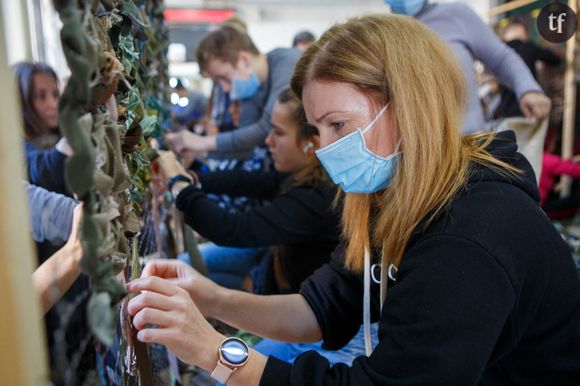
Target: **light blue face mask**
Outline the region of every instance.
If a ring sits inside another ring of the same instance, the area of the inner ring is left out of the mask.
[[[396,169],[397,162],[399,157],[398,146],[394,153],[385,158],[372,153],[365,145],[364,133],[371,129],[374,124],[388,107],[388,102],[364,130],[358,129],[346,136],[323,148],[316,151],[317,156],[334,183],[340,185],[343,191],[353,193],[363,193],[367,194],[374,193],[387,187]]]
[[[423,7],[427,0],[384,0],[385,4],[390,5],[392,13],[402,14],[411,16],[415,16]]]
[[[232,88],[230,94],[230,98],[233,100],[239,100],[248,99],[254,97],[260,87],[260,82],[258,78],[254,72],[250,72],[248,79],[244,80],[238,78],[234,78],[232,82]]]

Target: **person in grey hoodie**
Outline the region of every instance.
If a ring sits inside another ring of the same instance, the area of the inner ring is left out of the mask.
[[[215,157],[236,154],[236,159],[245,159],[250,156],[255,146],[262,146],[270,130],[271,114],[279,92],[288,87],[294,67],[303,52],[294,48],[277,48],[265,54],[260,53],[249,36],[238,28],[225,26],[209,33],[200,42],[196,52],[201,73],[219,84],[223,91],[229,94],[231,100],[240,102],[241,117],[239,127],[233,130],[215,135],[201,136],[185,130],[180,132],[167,134],[166,140],[176,153],[190,152],[200,155],[210,152]]]
[[[426,0],[385,0],[386,4],[390,5],[392,12],[414,17],[436,33],[449,45],[463,69],[469,89],[466,112],[462,131],[466,134],[486,130],[485,118],[478,96],[477,87],[473,65],[475,60],[479,60],[497,77],[500,83],[515,92],[524,116],[542,119],[548,116],[551,104],[550,99],[544,95],[541,88],[524,62],[512,49],[501,41],[496,35],[468,5],[460,3],[430,3]]]

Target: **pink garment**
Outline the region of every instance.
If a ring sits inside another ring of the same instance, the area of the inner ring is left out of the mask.
[[[547,199],[555,184],[555,177],[562,175],[567,175],[580,180],[580,163],[575,163],[570,160],[563,160],[560,156],[545,152],[543,154],[541,177],[540,175],[539,189],[541,198],[539,203],[543,205]]]

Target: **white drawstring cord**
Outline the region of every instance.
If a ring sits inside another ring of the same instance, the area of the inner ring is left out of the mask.
[[[376,280],[373,270],[379,264],[370,264],[371,257],[368,249],[365,247],[364,258],[364,280],[363,303],[363,328],[365,344],[365,352],[367,356],[371,355],[373,349],[372,345],[371,326],[371,314],[370,310],[371,296],[370,291],[371,283],[371,279],[376,282]],[[388,282],[389,277],[395,281],[396,277],[397,267],[394,265],[389,265],[388,269],[383,269],[384,265],[384,246],[383,248],[383,255],[381,259],[380,270],[380,310],[381,314],[387,296]]]
[[[370,288],[371,274],[370,272],[371,268],[370,259],[370,255],[369,250],[365,247],[364,256],[364,280],[363,303],[363,325],[365,345],[365,352],[367,356],[370,356],[372,352],[372,341],[370,327]]]

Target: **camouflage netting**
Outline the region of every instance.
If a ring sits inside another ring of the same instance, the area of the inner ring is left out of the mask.
[[[130,322],[121,303],[126,291],[122,282],[139,275],[139,238],[142,224],[152,217],[148,210],[149,184],[152,178],[150,162],[155,152],[149,146],[150,139],[161,136],[161,122],[167,120],[166,100],[168,31],[164,24],[162,1],[84,0],[53,0],[63,24],[61,35],[63,49],[71,74],[59,105],[60,127],[75,154],[67,161],[66,178],[70,188],[84,204],[84,214],[81,231],[84,254],[80,267],[90,278],[91,295],[86,312],[90,329],[100,342],[101,363],[93,381],[85,379],[83,384],[103,384],[144,385],[153,384],[151,367],[146,347],[136,342]],[[114,347],[116,351],[115,365],[109,366],[105,363],[108,356],[106,347]],[[156,250],[156,237],[149,237],[148,245],[143,249]]]

